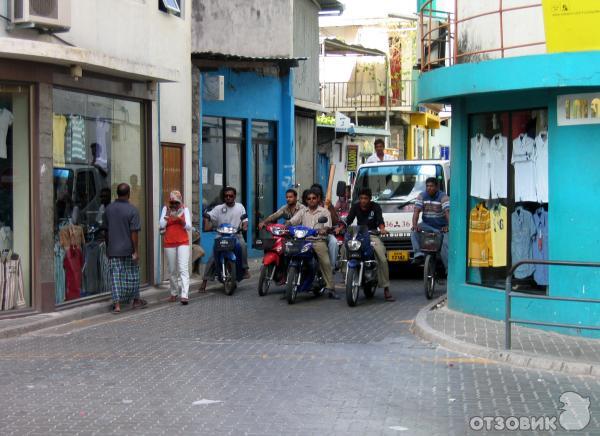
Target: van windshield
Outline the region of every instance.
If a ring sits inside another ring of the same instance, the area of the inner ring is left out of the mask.
[[[364,167],[360,169],[357,177],[353,194],[353,201],[357,201],[359,191],[363,188],[370,188],[373,196],[373,201],[390,201],[406,203],[414,202],[419,193],[425,190],[425,182],[428,177],[436,177],[440,182],[440,188],[444,190],[443,175],[443,170],[441,165],[431,164],[421,164],[399,165],[394,165],[371,167]]]

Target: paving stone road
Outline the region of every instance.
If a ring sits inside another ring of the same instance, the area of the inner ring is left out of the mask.
[[[263,298],[256,296],[256,281],[245,282],[232,298],[215,291],[192,301],[186,308],[178,304],[165,304],[116,316],[108,314],[0,342],[0,433],[4,435],[436,435],[505,434],[509,432],[471,432],[468,427],[470,416],[559,416],[560,394],[572,390],[590,399],[591,422],[583,432],[569,434],[600,435],[600,380],[513,367],[454,353],[417,340],[410,332],[411,320],[426,303],[419,280],[396,280],[392,283],[398,302],[385,303],[380,291],[374,300],[350,309],[344,301],[299,297],[297,304],[290,306],[275,292]],[[525,431],[509,434],[533,434]],[[555,434],[568,434],[560,429]]]

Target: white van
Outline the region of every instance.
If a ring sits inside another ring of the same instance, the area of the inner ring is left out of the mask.
[[[387,250],[387,254],[389,262],[408,262],[412,257],[412,247],[410,238],[415,200],[419,194],[425,190],[425,180],[430,177],[436,177],[439,182],[440,189],[449,194],[450,184],[450,161],[444,160],[414,160],[410,161],[386,161],[362,165],[359,169],[353,186],[352,197],[353,203],[358,201],[358,193],[363,188],[370,188],[373,195],[373,200],[381,206],[386,229],[391,233],[382,238]]]

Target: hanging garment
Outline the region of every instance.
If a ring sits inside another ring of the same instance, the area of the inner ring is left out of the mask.
[[[101,292],[105,293],[111,291],[111,281],[109,265],[109,261],[106,252],[106,243],[102,241],[99,245],[100,252],[99,256],[100,256]]]
[[[522,260],[532,259],[532,243],[536,230],[532,215],[529,211],[525,210],[522,206],[518,206],[513,213],[511,219],[512,230],[511,247],[511,253],[513,265]],[[526,264],[521,266],[515,271],[514,276],[519,279],[522,279],[532,275],[534,271],[534,266],[530,264]]]
[[[7,109],[2,108],[0,111],[0,158],[7,159],[8,155],[7,148],[7,138],[9,127],[14,123],[14,117],[12,113]]]
[[[62,115],[53,114],[53,162],[55,167],[65,167],[65,136],[67,125],[67,121],[66,117]]]
[[[477,133],[471,140],[471,148],[470,152],[471,162],[471,180],[470,195],[477,198],[486,199],[490,198],[490,141],[480,133]]]
[[[55,289],[55,303],[60,304],[65,301],[66,281],[64,266],[65,251],[58,241],[54,246],[54,267]]]
[[[59,231],[59,237],[60,243],[65,250],[72,246],[76,246],[80,247],[84,245],[85,241],[84,233],[82,227],[77,225],[69,224],[62,227]]]
[[[24,289],[23,272],[19,255],[13,253],[11,250],[2,252],[0,256],[0,289],[1,295],[0,306],[0,310],[11,310],[25,307],[26,303],[24,296]]]
[[[63,264],[66,277],[66,293],[65,300],[71,300],[80,298],[81,294],[82,280],[82,272],[84,260],[82,252],[79,246],[71,246],[66,251]]]
[[[535,179],[537,202],[542,203],[548,203],[549,199],[548,182],[548,136],[546,131],[542,131],[537,136],[535,140]]]
[[[95,241],[91,241],[86,244],[84,248],[85,252],[85,264],[83,268],[83,289],[86,294],[97,294],[102,292],[101,260],[101,252],[99,243]]]
[[[354,98],[362,96],[386,96],[385,88],[387,78],[386,71],[386,64],[384,60],[377,60],[373,61],[360,59],[355,65],[348,83],[346,95],[347,98]]]
[[[538,260],[548,260],[548,213],[540,206],[533,215],[533,221],[535,228],[535,235],[532,244],[532,258]],[[548,266],[544,265],[534,265],[534,279],[538,285],[548,285]]]
[[[0,252],[2,252],[6,250],[12,250],[13,240],[13,234],[11,228],[7,226],[5,226],[0,228]]]
[[[483,204],[479,204],[471,210],[470,215],[469,223],[468,266],[473,267],[487,267],[491,265],[492,261],[491,257],[492,253],[491,244],[491,219],[489,210],[485,208]]]
[[[111,127],[110,123],[104,120],[97,119],[96,124],[96,147],[94,159],[94,164],[106,172],[108,171],[108,148],[110,145],[112,137],[110,133],[111,131]]]
[[[507,198],[507,161],[508,155],[507,142],[507,138],[499,134],[495,134],[490,140],[490,151],[489,155],[490,167],[490,172],[489,172],[491,188],[491,199]]]
[[[523,132],[513,140],[513,148],[511,162],[514,166],[515,180],[515,202],[532,201],[537,201],[535,174],[535,151],[534,140]]]
[[[507,265],[507,226],[508,222],[507,217],[507,208],[502,205],[498,205],[490,209],[491,217],[491,235],[492,257],[491,267],[503,267]]]
[[[85,130],[85,122],[83,117],[79,115],[70,115],[68,118],[66,135],[65,154],[67,163],[80,163],[85,164],[87,161]]]

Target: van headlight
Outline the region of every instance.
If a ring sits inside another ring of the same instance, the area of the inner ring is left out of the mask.
[[[362,244],[362,242],[358,240],[349,240],[347,246],[348,244],[348,249],[351,251],[356,251],[360,249]]]

